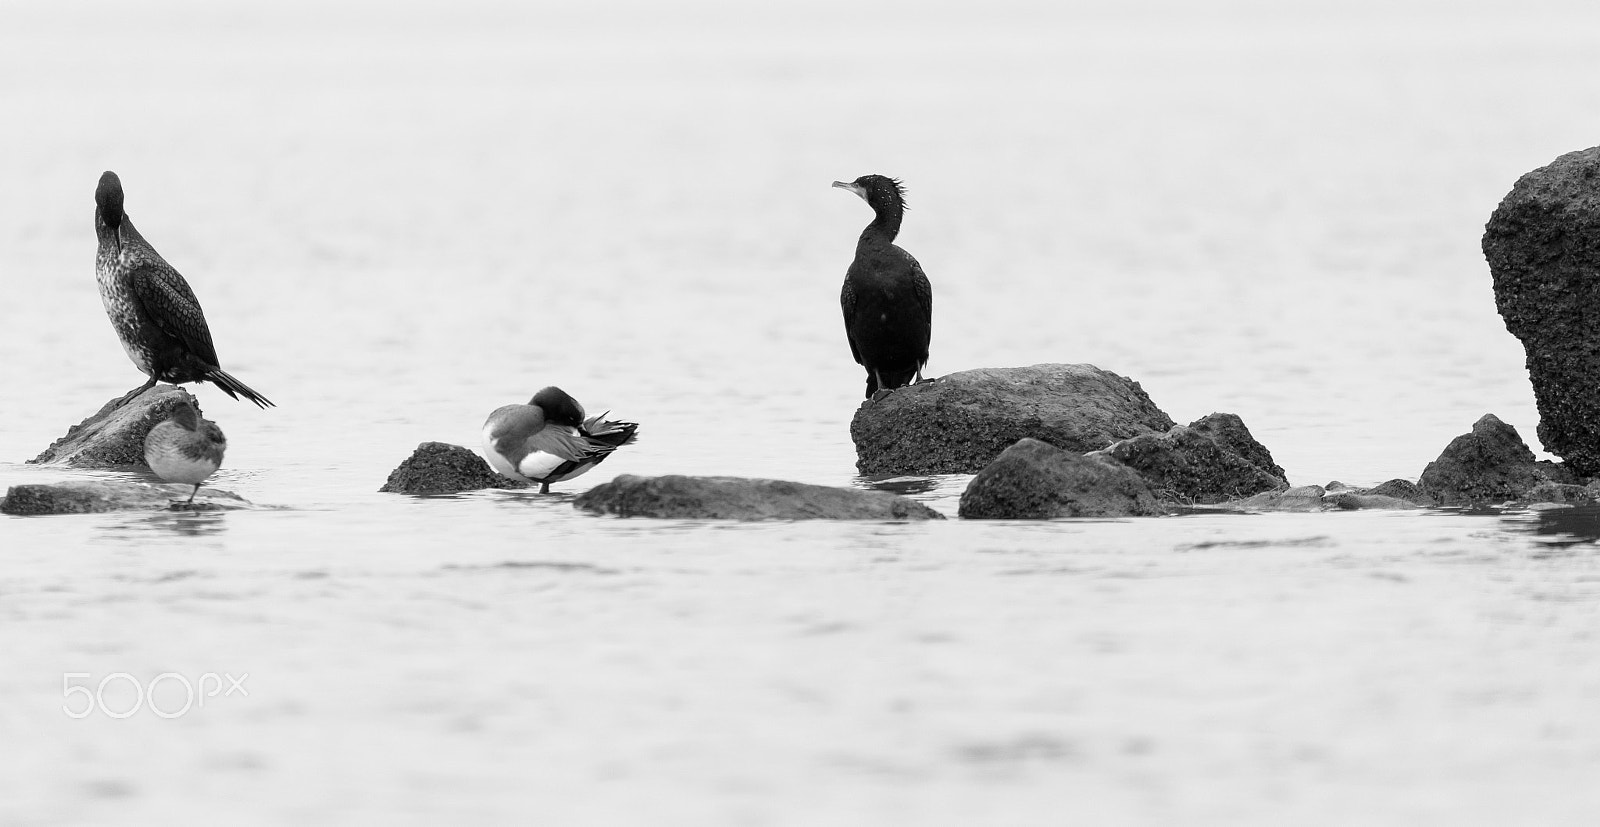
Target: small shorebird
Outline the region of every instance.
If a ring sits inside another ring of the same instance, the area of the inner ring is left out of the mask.
[[[539,390],[526,405],[509,405],[498,408],[490,414],[483,428],[484,449],[490,465],[501,474],[515,480],[541,484],[541,493],[549,493],[549,484],[577,477],[602,461],[618,448],[636,441],[637,423],[605,420],[604,415],[586,418],[584,409],[575,399],[560,389],[552,386]]]
[[[216,424],[199,416],[193,405],[186,400],[174,409],[170,417],[152,428],[145,439],[145,462],[157,476],[168,482],[192,484],[194,488],[185,504],[192,502],[201,484],[219,468],[226,446],[226,439]]]
[[[894,244],[906,208],[901,181],[880,175],[865,175],[850,183],[835,181],[832,185],[857,194],[873,209],[875,216],[861,234],[841,291],[841,304],[852,357],[867,370],[866,398],[871,399],[879,389],[895,389],[922,380],[921,371],[927,361],[931,334],[932,288],[919,263],[909,253]]]
[[[162,381],[177,383],[210,381],[233,399],[242,396],[263,408],[274,404],[221,368],[201,306],[183,276],[164,260],[138,232],[123,209],[125,195],[115,172],[103,172],[96,190],[97,280],[103,304],[128,357],[150,380],[121,399],[123,404]]]

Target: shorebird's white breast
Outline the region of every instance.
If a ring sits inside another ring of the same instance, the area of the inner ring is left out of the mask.
[[[145,455],[146,462],[155,474],[164,480],[178,483],[199,484],[209,477],[218,469],[220,462],[204,458],[192,458],[185,455],[176,439],[147,440]]]

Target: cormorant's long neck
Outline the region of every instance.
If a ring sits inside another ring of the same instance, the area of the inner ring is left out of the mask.
[[[875,211],[875,218],[863,231],[858,242],[862,245],[885,246],[893,243],[901,227],[903,211],[897,203]]]

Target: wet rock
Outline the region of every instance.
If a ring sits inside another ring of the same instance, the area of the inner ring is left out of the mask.
[[[1144,480],[1130,468],[1104,456],[1065,450],[1037,439],[1025,438],[1006,449],[974,477],[960,499],[959,516],[970,519],[1044,519],[1064,517],[1152,516],[1166,513]]]
[[[1555,482],[1542,482],[1535,485],[1520,497],[1519,501],[1526,504],[1547,503],[1574,505],[1584,505],[1600,501],[1600,492],[1591,487]]]
[[[130,466],[144,467],[144,441],[149,431],[170,415],[173,410],[188,401],[199,412],[198,402],[186,391],[171,384],[158,384],[117,408],[120,399],[109,401],[95,414],[69,429],[66,434],[29,462],[39,464],[59,464],[82,468],[116,468]]]
[[[1137,382],[1087,364],[1042,364],[1029,367],[969,370],[948,375],[936,380],[902,388],[862,404],[850,423],[857,454],[857,467],[862,474],[921,474],[976,473],[1022,438],[1036,438],[1076,454],[1096,450],[1121,439],[1174,426],[1172,420],[1155,406]]]
[[[1280,490],[1263,492],[1229,503],[1230,507],[1248,511],[1303,512],[1311,512],[1324,510],[1323,498],[1327,492],[1322,486],[1312,485],[1305,485]]]
[[[943,519],[943,515],[918,502],[884,491],[867,491],[768,479],[671,475],[655,477],[621,475],[576,497],[574,507],[596,514],[677,519],[786,520],[834,519],[839,520],[910,520]]]
[[[119,481],[78,481],[52,484],[25,484],[11,487],[0,504],[0,513],[19,515],[79,514],[131,510],[228,510],[254,507],[250,502],[230,492],[204,487],[199,490],[192,503],[184,503],[194,486],[183,484],[153,484]]]
[[[483,458],[465,447],[439,442],[426,442],[419,445],[412,455],[391,472],[379,492],[425,495],[450,494],[491,488],[510,489],[526,488],[526,484],[502,476],[494,472]]]
[[[1505,502],[1519,499],[1536,486],[1543,482],[1576,483],[1570,470],[1552,463],[1538,461],[1514,428],[1491,414],[1486,414],[1473,425],[1472,431],[1453,439],[1437,459],[1425,468],[1417,486],[1441,505],[1458,505]]]
[[[1230,508],[1247,511],[1282,512],[1317,512],[1335,510],[1380,509],[1403,510],[1419,508],[1417,504],[1394,496],[1374,493],[1339,483],[1330,483],[1330,487],[1312,485],[1292,487],[1286,490],[1265,492],[1226,504]]]
[[[1403,479],[1396,478],[1387,481],[1365,491],[1367,495],[1394,497],[1421,506],[1432,506],[1437,505],[1436,501],[1414,483]]]
[[[1600,305],[1600,203],[1600,146],[1560,156],[1548,165],[1521,176],[1490,217],[1481,243],[1491,271],[1496,304],[1508,330],[1522,342],[1540,417],[1537,434],[1546,449],[1559,456],[1585,477],[1600,474],[1600,327],[1594,326],[1592,309]]]
[[[1213,414],[1188,426],[1174,426],[1164,434],[1145,434],[1117,442],[1096,453],[1111,457],[1137,471],[1160,497],[1177,502],[1207,504],[1217,503],[1290,487],[1267,450],[1254,440],[1236,414]],[[1247,455],[1267,464],[1263,467],[1247,459]]]

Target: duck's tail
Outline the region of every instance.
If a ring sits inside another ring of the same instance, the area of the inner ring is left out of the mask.
[[[235,399],[242,397],[256,404],[263,409],[276,406],[272,402],[220,368],[213,368],[206,373],[205,380],[213,383],[226,394]]]
[[[582,431],[592,444],[598,442],[597,448],[602,447],[608,452],[617,448],[634,443],[636,439],[637,423],[620,421],[609,421],[604,418],[606,413],[590,418],[584,422]]]

